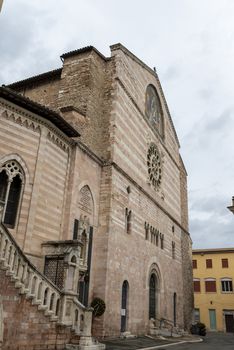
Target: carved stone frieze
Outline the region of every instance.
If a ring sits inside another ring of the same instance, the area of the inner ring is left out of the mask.
[[[1,118],[2,117],[19,125],[26,128],[39,133],[41,132],[41,128],[39,124],[38,123],[27,118],[23,116],[20,116],[14,113],[10,113],[6,110],[1,114]]]

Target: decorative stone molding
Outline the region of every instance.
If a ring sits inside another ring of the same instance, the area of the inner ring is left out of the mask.
[[[150,223],[145,222],[144,226],[145,230],[145,239],[149,241],[153,244],[160,247],[162,250],[164,247],[164,234],[163,234],[157,229],[149,224]],[[159,242],[160,240],[160,244],[159,246]]]
[[[148,119],[137,104],[134,99],[131,95],[128,90],[125,86],[121,79],[117,78],[116,79],[116,80],[120,87],[121,87],[128,97],[133,104],[136,109],[140,114],[147,124],[153,133],[153,134],[157,136],[157,139],[160,143],[164,150],[173,162],[178,169],[180,169],[179,165],[177,161],[171,154],[167,148],[165,142],[157,131],[150,123]],[[165,117],[165,121],[166,123],[166,119]],[[166,140],[166,136],[165,134],[165,138]]]
[[[10,120],[22,126],[37,132],[41,133],[41,130],[44,125],[52,134],[56,135],[56,137],[60,139],[65,143],[67,147],[72,144],[74,143],[73,139],[68,138],[66,135],[50,122],[45,120],[39,115],[34,114],[20,108],[16,108],[14,104],[13,106],[12,104],[0,99],[0,107],[2,106],[4,109],[1,114],[1,109],[0,112],[0,116],[4,117],[5,119]]]
[[[0,115],[3,117],[8,120],[13,122],[21,126],[31,130],[39,133],[41,132],[41,128],[39,124],[37,122],[27,119],[26,117],[17,115],[13,113],[9,114],[7,110],[6,110]]]
[[[149,181],[153,186],[155,190],[158,190],[161,184],[162,180],[162,165],[161,156],[156,145],[153,143],[151,143],[148,150],[147,155],[147,163],[148,171]]]
[[[63,150],[63,151],[68,153],[70,148],[69,147],[65,142],[64,142],[57,136],[53,133],[49,131],[47,135],[47,137],[50,141]]]
[[[25,177],[24,180],[25,183],[31,183],[32,181],[31,174],[30,174],[27,166],[26,163],[19,154],[15,153],[9,153],[11,154],[4,155],[4,156],[0,158],[0,167],[6,163],[10,161],[14,161],[18,162],[23,171],[24,177]]]

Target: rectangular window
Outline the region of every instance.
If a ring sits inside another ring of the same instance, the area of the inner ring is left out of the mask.
[[[228,268],[228,259],[224,258],[223,260],[222,258],[222,268]]]
[[[193,268],[193,269],[197,269],[197,260],[192,260]]]
[[[195,308],[194,311],[194,322],[200,322],[200,310],[197,308]]]
[[[200,292],[201,291],[200,288],[200,281],[199,280],[195,280],[193,281],[194,287],[194,292]]]
[[[212,281],[205,281],[205,291],[208,292],[216,292],[216,281],[214,280],[210,280]]]
[[[221,282],[222,292],[233,292],[233,287],[232,280],[222,280]]]
[[[206,268],[212,268],[212,259],[206,259]]]

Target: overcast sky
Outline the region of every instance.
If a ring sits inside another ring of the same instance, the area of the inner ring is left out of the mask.
[[[92,44],[106,56],[110,56],[109,45],[120,42],[151,67],[156,67],[181,144],[181,151],[188,173],[190,220],[190,230],[195,248],[234,246],[234,217],[226,208],[234,194],[234,19],[234,0],[82,0],[4,0],[2,11],[0,15],[0,84],[5,84],[60,67],[61,63],[59,57],[62,53]]]

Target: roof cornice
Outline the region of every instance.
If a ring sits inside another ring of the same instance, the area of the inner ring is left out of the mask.
[[[21,95],[13,90],[12,90],[7,87],[3,86],[1,87],[0,88],[0,97],[1,97],[11,102],[12,102],[20,107],[24,108],[29,111],[39,115],[52,123],[66,135],[66,136],[71,137],[77,137],[81,135],[64,119],[63,119],[61,115],[54,111],[36,102],[31,100],[28,98]]]
[[[53,79],[62,77],[61,76],[62,68],[60,68],[50,71],[34,76],[9,84],[6,86],[12,89],[16,89],[21,88],[25,86],[29,86],[31,84],[43,82],[48,79],[54,78]]]
[[[94,51],[94,52],[104,60],[107,61],[111,59],[104,56],[104,55],[93,46],[87,46],[76,50],[70,51],[61,55],[60,57],[61,59],[65,59],[79,54],[90,52]]]

